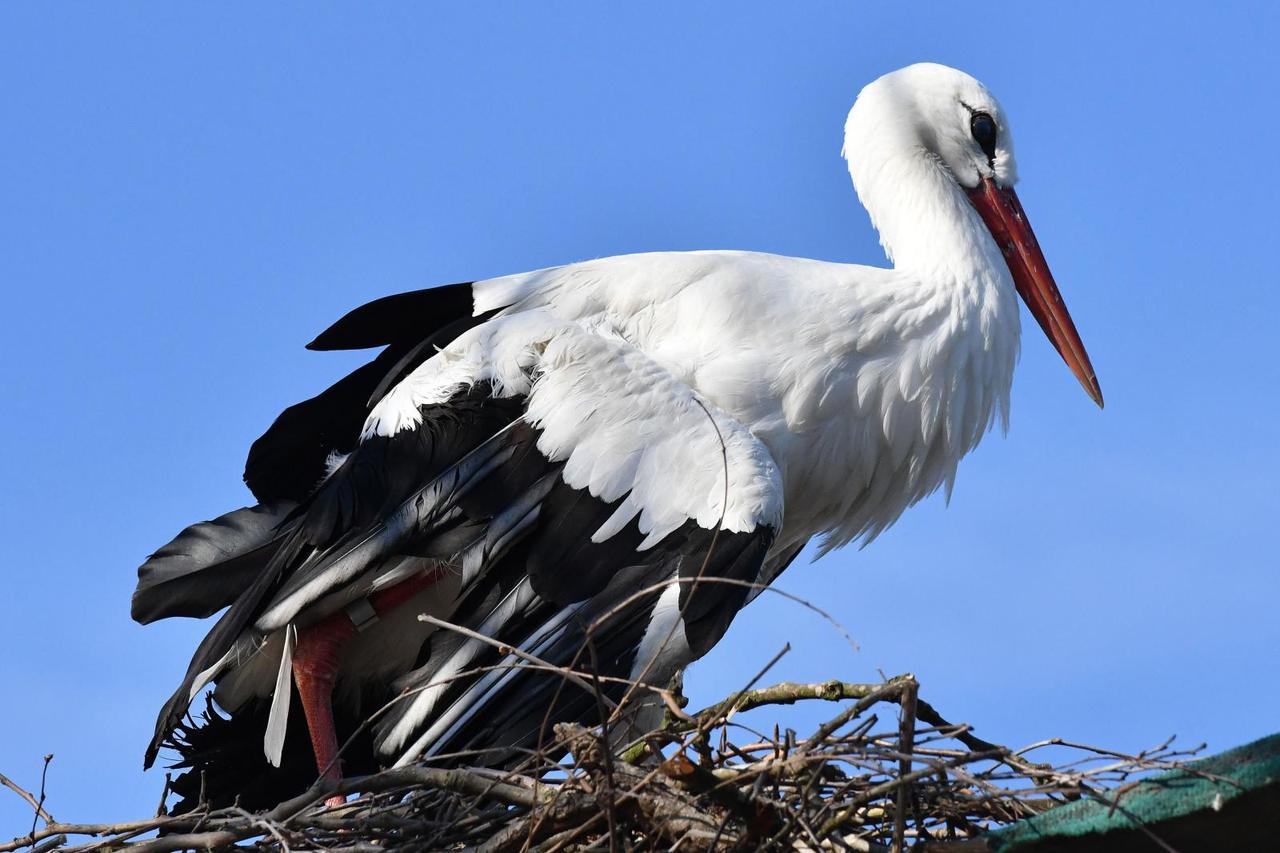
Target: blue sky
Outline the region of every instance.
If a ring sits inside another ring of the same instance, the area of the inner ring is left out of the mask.
[[[60,820],[126,819],[153,810],[162,775],[139,770],[156,709],[180,676],[203,627],[190,621],[140,628],[127,619],[135,565],[185,524],[245,503],[243,451],[282,407],[316,391],[354,362],[347,354],[307,354],[301,344],[349,307],[387,293],[629,251],[734,247],[880,265],[884,261],[839,157],[843,119],[860,86],[887,70],[923,59],[955,64],[987,82],[1013,118],[1022,178],[1019,191],[1098,370],[1109,406],[1099,413],[1030,323],[1007,438],[994,435],[963,465],[951,507],[931,498],[870,547],[791,568],[780,585],[827,608],[858,641],[856,653],[812,614],[768,595],[740,617],[722,645],[689,674],[695,702],[733,690],[789,640],[794,648],[769,678],[863,680],[913,670],[930,702],[988,738],[1017,744],[1055,735],[1136,750],[1173,734],[1220,749],[1278,730],[1276,519],[1280,509],[1276,274],[1277,14],[1272,4],[919,4],[642,4],[571,4],[415,5],[6,4],[0,10],[0,280],[3,284],[0,526],[7,591],[0,648],[0,771],[32,785],[44,753],[53,752],[48,805]],[[24,832],[30,812],[0,790],[0,834]],[[828,709],[801,708],[783,719],[801,730]]]

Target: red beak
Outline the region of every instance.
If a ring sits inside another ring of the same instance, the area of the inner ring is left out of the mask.
[[[1005,258],[1018,292],[1035,318],[1063,359],[1089,395],[1099,407],[1103,407],[1103,396],[1092,365],[1017,196],[1011,188],[1000,188],[990,178],[983,178],[977,187],[967,191],[972,203],[987,226]]]

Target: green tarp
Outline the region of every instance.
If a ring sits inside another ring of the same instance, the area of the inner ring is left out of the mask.
[[[1280,850],[1280,735],[1274,735],[1226,752],[1188,764],[1192,771],[1174,771],[1151,777],[1105,802],[1083,800],[1068,804],[993,832],[989,835],[990,849],[1002,853],[1050,853],[1054,851],[1086,851],[1094,852],[1175,850],[1184,853],[1197,851]]]

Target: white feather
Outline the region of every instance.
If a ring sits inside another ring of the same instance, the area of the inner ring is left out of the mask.
[[[551,460],[564,462],[564,482],[606,502],[624,500],[618,511],[592,537],[601,542],[637,518],[647,549],[692,518],[708,530],[720,523],[729,531],[750,531],[763,524],[779,527],[782,517],[781,480],[768,450],[738,422],[635,347],[615,335],[602,335],[538,309],[498,318],[467,333],[404,380],[370,414],[365,434],[383,434],[415,425],[419,406],[449,398],[458,388],[486,381],[497,382],[505,392],[528,395],[526,420],[541,430],[537,448]],[[726,459],[729,478],[729,504],[724,506]]]
[[[453,684],[455,679],[487,646],[482,642],[472,639],[465,639],[454,646],[452,653],[438,661],[428,663],[430,682],[409,698],[410,704],[380,743],[382,751],[394,753],[401,749],[409,735],[413,733],[434,710],[441,697]],[[496,636],[517,610],[528,605],[535,595],[527,577],[514,587],[497,605],[492,612],[476,630],[487,636]]]
[[[484,708],[484,697],[497,691],[507,682],[519,675],[523,670],[524,658],[509,653],[470,686],[454,703],[444,709],[418,737],[415,741],[401,752],[393,767],[403,767],[418,759],[422,755],[432,755],[448,735],[464,725],[478,710]],[[540,633],[522,646],[522,651],[535,657],[556,640],[580,609],[580,605],[570,605],[541,625]]]
[[[234,656],[237,648],[234,644],[221,658],[209,667],[198,674],[193,681],[189,693],[188,702],[194,701],[195,698],[205,686],[225,668]]]
[[[688,662],[691,653],[686,638],[683,620],[679,605],[681,586],[674,578],[663,591],[656,602],[645,632],[639,645],[629,678],[664,687],[677,670]]]
[[[297,636],[297,629],[292,623],[284,628],[284,643],[267,724],[264,735],[264,753],[268,762],[274,767],[280,766],[286,732],[292,693],[292,662]]]

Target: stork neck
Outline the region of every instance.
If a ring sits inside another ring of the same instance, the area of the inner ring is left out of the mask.
[[[893,156],[879,168],[861,173],[852,161],[850,166],[857,192],[880,235],[881,244],[897,270],[929,278],[948,278],[961,282],[985,281],[1013,286],[1007,268],[988,230],[950,173],[933,155],[918,146]]]

